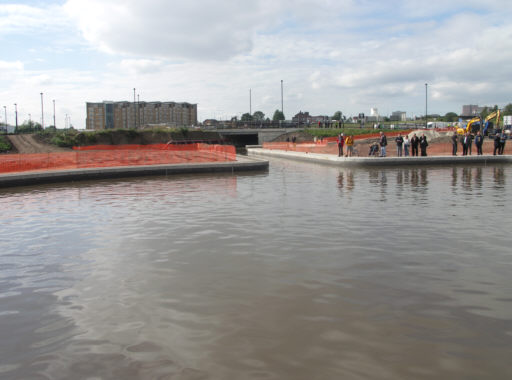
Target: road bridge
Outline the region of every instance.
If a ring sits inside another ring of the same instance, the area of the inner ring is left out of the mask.
[[[301,130],[302,129],[296,128],[239,128],[235,129],[215,129],[225,140],[232,142],[235,146],[257,145],[261,145],[262,143],[272,141],[276,138],[284,134]]]

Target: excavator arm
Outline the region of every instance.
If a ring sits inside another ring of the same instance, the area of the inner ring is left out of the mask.
[[[489,126],[492,126],[492,120],[496,118],[495,124],[495,128],[496,130],[499,126],[500,119],[501,115],[501,112],[498,108],[498,110],[491,113],[485,118],[484,125],[484,129],[483,131],[484,135],[487,135]]]

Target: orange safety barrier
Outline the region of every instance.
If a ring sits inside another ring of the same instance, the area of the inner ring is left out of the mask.
[[[150,145],[143,145],[117,146],[101,146],[81,147],[73,152],[33,154],[16,154],[0,155],[0,173],[19,172],[37,170],[51,170],[81,168],[126,166],[170,164],[191,163],[236,161],[236,151],[234,146],[220,145],[211,145],[199,143],[194,144],[180,145],[154,144]]]

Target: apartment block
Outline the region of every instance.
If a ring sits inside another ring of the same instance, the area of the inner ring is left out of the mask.
[[[152,102],[104,101],[100,103],[86,102],[86,129],[92,130],[113,129],[132,129],[143,128],[149,125],[162,125],[178,127],[181,126],[189,126],[197,124],[197,104],[170,102]]]

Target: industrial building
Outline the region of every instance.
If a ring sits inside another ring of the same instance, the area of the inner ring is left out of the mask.
[[[144,128],[151,125],[162,125],[174,127],[197,125],[197,104],[169,102],[152,102],[104,101],[100,103],[86,102],[86,109],[87,114],[86,121],[86,129],[91,130],[114,129],[135,129]]]

